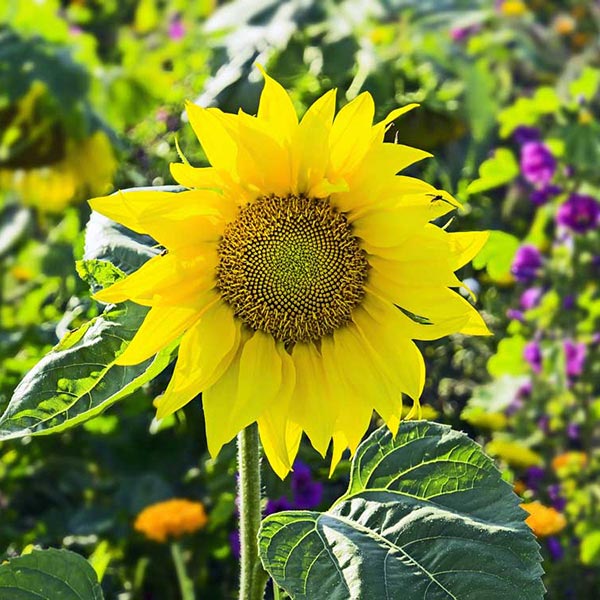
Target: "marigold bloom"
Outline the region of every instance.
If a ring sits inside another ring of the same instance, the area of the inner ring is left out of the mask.
[[[586,452],[570,451],[555,456],[552,461],[552,467],[554,471],[562,470],[568,467],[569,468],[580,469],[586,466],[588,458]]]
[[[204,527],[208,520],[202,503],[181,499],[172,499],[151,505],[142,510],[137,517],[134,526],[136,530],[142,533],[149,539],[159,542],[165,542],[169,537],[178,538],[188,533],[192,533]]]
[[[413,340],[433,340],[452,333],[485,334],[489,332],[477,311],[453,289],[462,286],[454,272],[474,257],[487,239],[487,232],[449,233],[430,222],[459,206],[450,195],[412,177],[395,175],[402,169],[430,155],[425,151],[383,141],[387,125],[417,105],[411,105],[395,110],[373,126],[374,104],[371,95],[363,92],[335,116],[335,89],[325,94],[310,107],[300,122],[285,88],[266,75],[257,115],[224,113],[217,109],[187,104],[188,117],[212,166],[204,168],[172,163],[172,174],[188,191],[173,193],[143,191],[91,200],[92,208],[136,231],[151,235],[168,251],[151,259],[138,271],[96,295],[103,302],[132,301],[152,307],[138,333],[117,362],[124,365],[140,363],[183,334],[175,372],[164,395],[157,402],[158,419],[175,412],[202,391],[209,451],[213,456],[243,428],[257,421],[262,444],[273,469],[283,478],[291,469],[303,431],[323,456],[333,439],[332,470],[346,448],[356,450],[375,409],[394,433],[398,430],[404,392],[417,404],[426,378],[424,361]]]
[[[567,524],[565,516],[554,508],[545,506],[537,501],[529,503],[524,503],[520,505],[523,509],[527,511],[530,515],[526,520],[527,525],[529,526],[537,537],[544,537],[556,534],[563,530]]]

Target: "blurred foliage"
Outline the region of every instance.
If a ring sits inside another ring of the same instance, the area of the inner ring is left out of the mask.
[[[232,2],[170,0],[17,0],[0,4],[0,409],[4,409],[24,375],[65,336],[91,319],[106,320],[89,296],[88,283],[103,275],[92,262],[75,263],[102,257],[84,246],[83,230],[90,214],[84,199],[112,188],[172,184],[168,163],[179,160],[176,143],[193,165],[206,162],[182,111],[185,98],[231,111],[255,112],[262,83],[254,63],[260,63],[289,90],[298,109],[303,109],[326,90],[337,86],[340,106],[367,89],[375,98],[379,118],[397,105],[418,101],[422,106],[389,130],[388,137],[433,151],[435,158],[412,172],[454,193],[465,204],[449,229],[496,229],[476,263],[461,273],[495,335],[492,339],[458,337],[422,345],[428,369],[424,398],[444,420],[494,448],[506,480],[517,481],[522,498],[562,507],[568,526],[554,538],[542,541],[549,598],[593,598],[599,584],[600,543],[598,427],[600,416],[600,346],[595,336],[600,329],[600,232],[574,236],[556,225],[557,211],[573,191],[600,198],[599,160],[600,8],[587,0],[504,0],[236,0]],[[109,411],[61,435],[0,442],[0,502],[4,525],[0,533],[0,559],[19,556],[29,545],[63,547],[87,556],[98,574],[106,597],[172,600],[179,597],[166,546],[146,541],[132,529],[136,515],[148,504],[175,496],[203,501],[210,519],[206,531],[183,542],[197,588],[208,598],[232,598],[237,568],[229,538],[235,528],[234,449],[228,446],[216,461],[208,458],[200,403],[194,402],[165,423],[153,423],[151,404],[168,382],[169,368]],[[558,163],[553,183],[561,190],[540,208],[529,199],[535,188],[523,177],[520,128],[534,126]],[[544,290],[539,305],[525,310],[519,305],[524,286],[515,282],[510,267],[523,241],[539,248],[544,265],[531,284]],[[585,345],[587,353],[582,373],[572,378],[566,375],[565,339]],[[322,510],[344,491],[350,463],[344,460],[323,491]],[[588,460],[582,468],[555,471],[551,460],[569,450],[585,451]],[[265,474],[268,498],[291,497],[290,483]],[[524,347],[533,340],[540,343],[543,364],[537,374],[523,357]],[[326,481],[325,463],[304,445],[300,454],[318,479]]]

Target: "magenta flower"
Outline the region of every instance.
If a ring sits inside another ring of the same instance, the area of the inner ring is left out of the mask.
[[[556,161],[547,146],[541,142],[537,141],[526,142],[522,147],[520,164],[523,177],[530,183],[539,187],[544,187],[548,185],[552,179],[556,170]]]
[[[566,372],[569,377],[575,377],[581,375],[584,369],[586,356],[587,356],[587,346],[583,343],[577,343],[570,340],[565,340],[563,345],[565,354],[566,368]]]
[[[528,362],[532,369],[536,374],[540,374],[542,367],[542,354],[541,349],[539,343],[535,341],[530,341],[525,347],[523,353],[523,358]]]
[[[535,246],[526,244],[520,247],[515,254],[511,268],[511,272],[517,281],[524,283],[529,283],[536,278],[542,265],[542,257],[540,252]]]
[[[521,296],[519,301],[520,305],[523,310],[530,310],[538,306],[543,295],[543,290],[539,287],[532,287],[524,291]]]
[[[168,30],[168,34],[171,40],[178,41],[185,36],[186,30],[182,20],[179,18],[173,18],[170,23]]]
[[[556,217],[557,224],[567,228],[575,233],[582,234],[594,229],[600,225],[600,204],[594,197],[573,193],[559,208]]]

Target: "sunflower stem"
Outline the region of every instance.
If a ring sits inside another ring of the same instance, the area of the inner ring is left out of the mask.
[[[195,595],[192,581],[188,575],[185,567],[185,563],[182,550],[180,546],[177,542],[173,542],[170,546],[173,560],[181,593],[182,600],[195,600]]]
[[[239,600],[263,600],[268,576],[262,566],[258,553],[258,532],[261,520],[260,446],[257,425],[253,424],[241,431],[238,435],[239,507],[240,553],[240,585]]]

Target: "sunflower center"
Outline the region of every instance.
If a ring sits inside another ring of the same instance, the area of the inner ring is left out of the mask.
[[[277,196],[261,197],[241,208],[238,217],[226,226],[218,251],[217,286],[224,300],[232,306],[236,316],[252,329],[268,332],[277,340],[287,343],[311,341],[322,338],[350,321],[352,311],[363,299],[368,266],[364,251],[360,247],[344,214],[332,207],[329,200],[291,195],[283,198]]]

